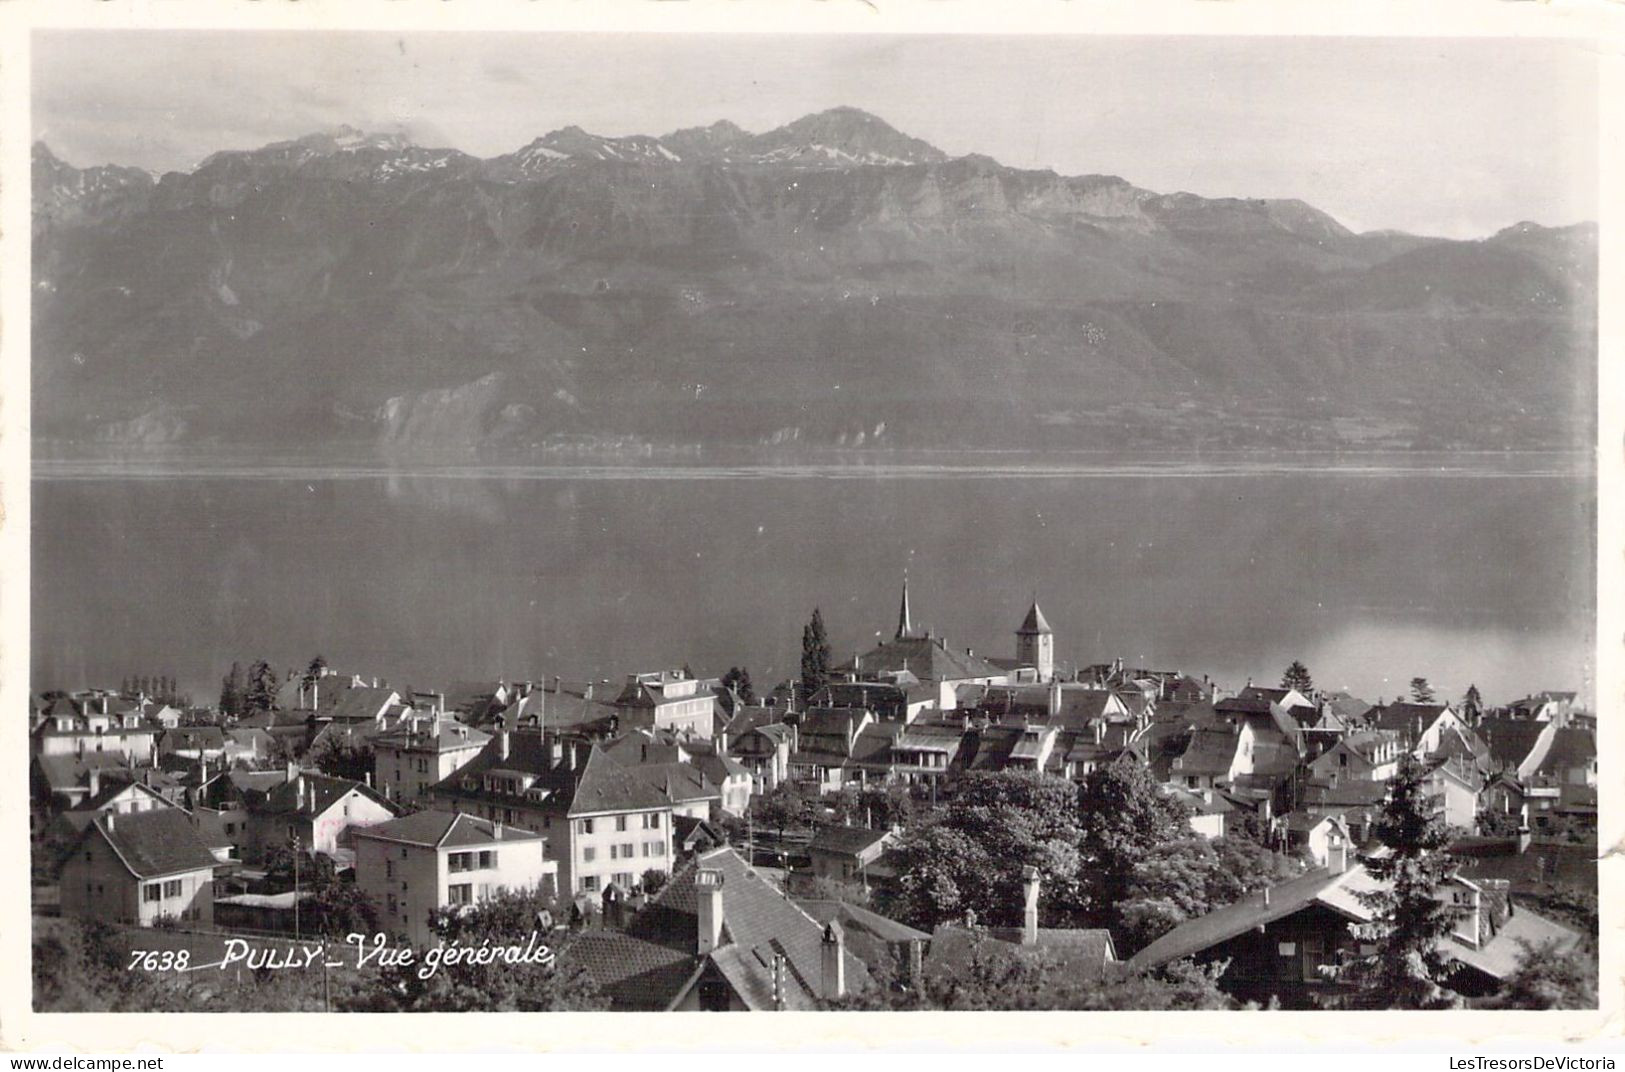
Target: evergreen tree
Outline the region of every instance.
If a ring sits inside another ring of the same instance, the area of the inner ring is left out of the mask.
[[[1448,851],[1449,833],[1427,802],[1426,767],[1412,756],[1405,755],[1390,785],[1390,795],[1372,832],[1388,852],[1361,857],[1365,870],[1382,884],[1378,889],[1356,894],[1373,915],[1372,922],[1351,928],[1360,942],[1374,947],[1372,954],[1348,957],[1331,972],[1336,980],[1355,988],[1345,1001],[1349,1007],[1368,1009],[1425,1009],[1457,1007],[1461,1000],[1442,985],[1450,970],[1450,958],[1441,949],[1458,915],[1453,905],[1436,897],[1437,892],[1455,873],[1457,864]]]
[[[831,662],[831,651],[820,609],[815,607],[810,621],[804,628],[802,642],[801,673],[801,684],[805,696],[809,697],[828,681]]]
[[[1282,688],[1293,689],[1307,696],[1313,689],[1313,681],[1308,669],[1300,660],[1294,660],[1285,671],[1281,682]]]
[[[328,664],[324,657],[319,654],[312,659],[307,668],[304,677],[304,683],[308,686],[313,683],[319,681],[326,671]]]
[[[234,661],[228,674],[223,678],[219,704],[220,710],[223,715],[238,717],[244,714],[245,686],[243,670],[239,662]]]
[[[753,685],[748,668],[740,667],[731,667],[721,680],[721,684],[726,688],[731,688],[735,690],[741,703],[747,705],[754,705],[756,701]]]
[[[1435,693],[1428,681],[1425,677],[1418,676],[1410,680],[1411,694],[1414,702],[1421,704],[1432,704],[1435,700]]]
[[[250,667],[243,701],[245,708],[251,711],[271,711],[277,709],[277,695],[279,683],[276,673],[265,660],[258,660]]]
[[[1470,722],[1476,722],[1483,713],[1483,707],[1481,695],[1476,684],[1470,684],[1464,696],[1462,705],[1464,714]]]

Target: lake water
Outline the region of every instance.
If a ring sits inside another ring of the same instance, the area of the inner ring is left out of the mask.
[[[1419,674],[1453,698],[1474,681],[1492,703],[1544,688],[1592,690],[1595,587],[1595,479],[1569,459],[1458,459],[1388,463],[809,465],[794,467],[623,466],[397,471],[327,466],[135,469],[42,463],[33,482],[33,671],[35,688],[116,684],[127,674],[168,673],[209,701],[233,659],[301,666],[319,651],[336,667],[423,689],[469,678],[604,677],[686,663],[706,674],[744,663],[760,686],[796,671],[803,622],[820,605],[839,659],[893,630],[900,580],[908,569],[916,618],[953,645],[996,656],[1013,653],[1013,632],[1034,592],[1056,632],[1059,663],[1110,660],[1212,674],[1228,685],[1274,680],[1293,657],[1305,661],[1320,684],[1389,699]]]

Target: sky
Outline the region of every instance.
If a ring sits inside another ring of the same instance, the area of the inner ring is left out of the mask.
[[[373,131],[406,131],[420,144],[491,156],[512,151],[550,130],[573,124],[599,134],[660,134],[725,118],[758,132],[838,104],[860,107],[954,155],[980,152],[1011,166],[1080,174],[1113,174],[1158,192],[1303,199],[1356,230],[1389,229],[1460,238],[1482,237],[1521,220],[1558,226],[1597,216],[1597,77],[1593,54],[1578,43],[1527,39],[610,34],[135,32],[39,32],[33,40],[33,133],[72,165],[119,163],[160,171],[191,168],[216,149],[245,149],[345,124]]]

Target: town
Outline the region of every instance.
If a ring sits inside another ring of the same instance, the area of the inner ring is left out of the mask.
[[[166,676],[33,696],[31,782],[37,1008],[232,1008],[222,986],[117,973],[66,980],[71,950],[195,949],[245,942],[397,942],[414,947],[547,942],[546,966],[493,968],[453,961],[427,982],[387,968],[320,982],[290,998],[292,1008],[718,1010],[906,1008],[1595,1007],[1597,726],[1573,692],[1542,691],[1492,706],[1474,688],[1452,701],[1416,677],[1407,696],[1373,702],[1319,687],[1300,661],[1264,685],[1108,662],[1057,666],[1055,633],[1035,598],[1015,628],[1011,657],[973,652],[917,626],[905,579],[897,616],[874,647],[837,663],[819,611],[803,628],[801,675],[758,692],[745,667],[707,678],[687,668],[631,671],[620,681],[496,680],[423,690],[312,662],[292,670],[233,665],[216,704],[196,705]]]

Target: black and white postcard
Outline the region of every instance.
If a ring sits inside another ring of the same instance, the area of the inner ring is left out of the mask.
[[[147,1040],[256,1049],[343,1037],[348,1013],[555,1012],[561,1033],[526,1047],[617,1029],[618,1012],[795,1011],[820,1017],[676,1020],[685,1041],[910,1035],[949,1012],[1052,1012],[1022,1034],[1047,1045],[1169,1032],[1246,1039],[1260,1010],[1304,1011],[1304,1036],[1338,1034],[1358,1011],[1409,1011],[1394,1034],[1587,1040],[1618,1027],[1604,858],[1618,738],[1618,415],[1607,408],[1605,122],[1619,26],[1590,7],[1512,5],[1415,27],[1171,5],[1136,14],[1059,5],[1007,26],[987,7],[894,10],[878,5],[509,6],[128,5],[4,11],[5,570],[6,841],[20,861],[1,925],[17,976],[7,1046]],[[299,1041],[244,1027],[228,1013],[324,1013]],[[404,1014],[386,1034],[456,1048]]]

